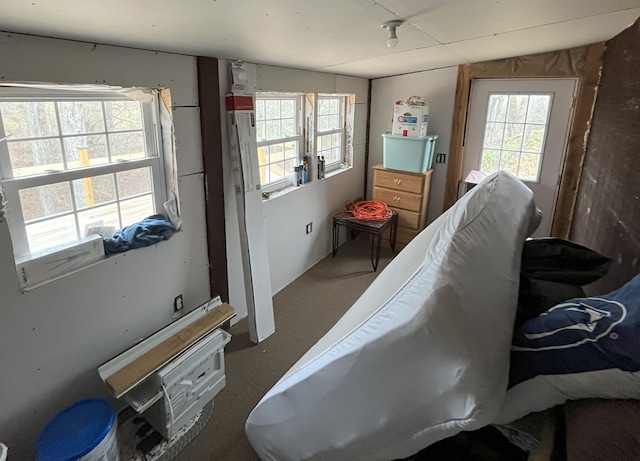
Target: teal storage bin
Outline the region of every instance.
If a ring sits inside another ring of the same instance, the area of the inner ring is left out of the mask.
[[[389,133],[383,133],[383,165],[385,168],[415,173],[423,173],[432,167],[436,143],[437,135],[428,135],[425,137],[406,137]]]

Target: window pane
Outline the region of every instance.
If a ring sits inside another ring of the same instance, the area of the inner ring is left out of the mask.
[[[293,175],[294,173],[294,168],[296,164],[297,163],[295,159],[287,159],[289,160],[285,160],[284,164],[285,172],[284,170],[285,177],[289,177]]]
[[[113,173],[105,175],[73,181],[74,193],[75,201],[77,209],[82,209],[108,202],[116,201],[115,181]]]
[[[487,173],[492,173],[498,171],[500,163],[500,150],[484,149],[482,155],[481,167],[481,171]]]
[[[142,129],[142,107],[140,102],[134,101],[105,101],[105,112],[109,131],[130,130]]]
[[[517,177],[518,172],[519,158],[520,157],[519,153],[513,152],[502,152],[502,155],[500,163],[500,169],[507,171]]]
[[[318,119],[318,131],[321,132],[327,131],[330,129],[329,116],[319,116]]]
[[[260,174],[260,183],[261,185],[265,185],[269,183],[269,166],[267,165],[265,166],[260,166],[259,170]]]
[[[107,227],[111,226],[115,229],[119,229],[120,227],[118,215],[118,208],[116,203],[98,207],[83,211],[78,213],[78,218],[81,236],[83,237],[87,235],[87,230],[91,227]]]
[[[269,175],[269,182],[274,182],[286,179],[287,175],[285,169],[285,164],[283,160],[282,162],[278,162],[270,164]]]
[[[327,164],[341,162],[342,160],[342,151],[341,146],[342,140],[341,133],[334,133],[326,135],[317,136],[317,149],[318,155],[325,157],[325,161]]]
[[[63,170],[62,151],[59,138],[30,141],[7,142],[13,177],[19,177],[44,173],[50,170]]]
[[[284,118],[292,118],[294,117],[295,109],[295,101],[293,100],[284,100],[282,101],[281,102],[281,117]]]
[[[285,151],[285,158],[288,159],[297,159],[298,145],[298,141],[292,141],[284,143]]]
[[[517,177],[522,180],[538,181],[538,174],[541,155],[537,154],[533,154],[523,153],[521,156],[519,168]]]
[[[265,100],[266,119],[280,119],[280,101],[276,100]]]
[[[49,136],[58,136],[58,131],[55,110],[55,104],[52,102],[2,102],[0,105],[0,113],[4,126],[5,132],[11,139],[40,137]]]
[[[507,117],[506,121],[514,123],[521,123],[525,122],[527,110],[529,95],[510,95],[507,110]]]
[[[280,120],[273,121],[266,121],[266,140],[270,140],[277,139],[281,138],[281,131]]]
[[[341,155],[341,151],[339,147],[335,147],[331,149],[330,156],[330,161],[327,162],[329,163],[338,163],[342,161]]]
[[[316,139],[316,148],[319,154],[328,147],[331,147],[329,146],[325,146],[324,141],[325,136],[317,136]]]
[[[329,114],[330,110],[329,102],[326,99],[320,98],[318,102],[318,114],[321,115],[325,115]]]
[[[25,222],[59,214],[73,211],[70,187],[68,182],[41,186],[25,189],[19,191],[21,206]]]
[[[341,133],[333,133],[331,136],[331,141],[332,147],[335,147],[340,148],[342,139]]]
[[[67,102],[58,102],[58,108],[62,133],[66,135],[101,132],[105,131],[104,121],[102,109],[102,103],[98,101],[69,101]]]
[[[86,136],[77,136],[64,138],[64,142],[65,154],[67,162],[67,169],[73,169],[80,168],[85,166],[105,164],[109,162],[106,146],[106,139],[105,135],[88,135]]]
[[[29,244],[29,249],[32,254],[60,245],[76,241],[78,237],[74,215],[67,215],[36,223],[26,225],[26,231]]]
[[[281,143],[269,146],[269,162],[272,163],[284,160],[284,144],[282,143]]]
[[[341,128],[340,123],[340,118],[338,114],[332,114],[329,118],[329,125],[330,129],[339,129]]]
[[[502,144],[504,132],[504,123],[487,122],[485,130],[484,146],[482,147],[489,148],[500,148]]]
[[[509,150],[515,150],[519,151],[521,149],[524,129],[524,124],[505,123],[504,139],[503,140],[502,149]]]
[[[130,160],[144,158],[146,157],[145,148],[145,139],[142,131],[136,131],[134,132],[130,132],[111,134],[109,136],[109,146],[111,153],[111,162],[115,162],[121,160]]]
[[[529,152],[542,153],[542,149],[545,137],[545,125],[527,125],[525,129],[524,136],[524,140],[522,150]]]
[[[537,123],[546,124],[548,116],[549,108],[551,100],[551,95],[531,95],[527,115],[527,123]]]
[[[262,166],[268,163],[268,146],[262,146],[257,148],[258,158],[258,166]]]
[[[508,95],[490,95],[489,100],[487,115],[487,121],[497,121],[501,122],[506,120],[506,111],[508,99]]]
[[[152,191],[152,186],[151,167],[145,167],[132,170],[116,173],[117,180],[118,194],[121,199],[132,196],[150,192]]]
[[[291,137],[296,136],[296,132],[295,128],[294,121],[293,119],[283,119],[282,122],[282,137]]]
[[[124,227],[140,221],[147,217],[151,216],[155,213],[153,199],[153,195],[145,195],[143,196],[120,202],[122,221],[122,226]]]

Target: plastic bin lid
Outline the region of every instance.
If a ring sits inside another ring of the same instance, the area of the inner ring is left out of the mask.
[[[394,134],[390,132],[385,132],[381,134],[383,138],[388,138],[401,139],[413,141],[417,141],[434,140],[438,138],[438,135],[428,134],[421,136],[405,136],[397,134]]]
[[[47,424],[38,437],[36,444],[36,461],[74,461],[90,452],[107,436],[115,421],[115,412],[107,400],[98,397],[79,401],[60,412]]]

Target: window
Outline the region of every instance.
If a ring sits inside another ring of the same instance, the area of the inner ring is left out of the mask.
[[[316,151],[319,157],[324,157],[325,163],[325,168],[328,170],[339,167],[345,160],[345,151],[344,147],[345,143],[345,102],[345,97],[337,95],[318,95]]]
[[[489,173],[502,169],[509,171],[521,180],[539,182],[542,161],[552,99],[552,94],[490,94],[489,100],[482,154],[481,171]]]
[[[302,125],[302,95],[290,94],[271,94],[259,93],[256,97],[256,131],[258,160],[261,188],[268,190],[274,190],[291,184],[291,178],[294,173],[294,166],[299,165],[302,155],[303,144]]]
[[[151,96],[143,102],[131,99],[122,93],[40,89],[7,87],[0,90],[0,178],[7,202],[7,215],[17,260],[85,237],[91,227],[107,227],[116,230],[143,219],[161,209],[164,201],[164,175],[159,142],[158,104],[156,98]]]
[[[274,93],[258,92],[256,96],[256,136],[261,188],[267,191],[273,191],[295,184],[295,167],[305,165],[305,156],[307,161],[303,173],[303,182],[311,181],[318,176],[316,171],[320,158],[324,157],[324,170],[328,172],[350,164],[352,155],[351,138],[355,106],[355,96],[339,94],[318,94]]]

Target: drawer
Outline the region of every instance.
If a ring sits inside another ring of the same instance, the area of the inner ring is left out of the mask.
[[[405,228],[403,227],[397,227],[396,242],[403,244],[409,243],[414,237],[421,232],[418,230]]]
[[[420,229],[420,225],[421,217],[420,213],[414,212],[393,207],[389,207],[398,213],[398,226],[406,227],[412,229]]]
[[[413,238],[421,232],[418,230],[410,229],[403,227],[397,227],[395,247],[396,251],[400,250],[410,242]],[[389,240],[390,236],[387,232],[383,236],[382,244],[386,248],[390,248],[390,242]]]
[[[424,175],[414,175],[391,170],[386,170],[374,169],[374,183],[379,186],[391,189],[420,194],[422,194],[425,177]]]
[[[422,197],[423,196],[410,193],[375,186],[373,193],[373,201],[380,201],[385,203],[391,207],[417,212],[421,211]]]

